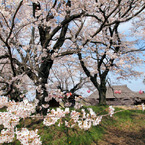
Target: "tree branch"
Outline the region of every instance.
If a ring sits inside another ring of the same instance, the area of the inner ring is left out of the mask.
[[[34,72],[32,72],[31,68],[29,68],[24,64],[20,63],[17,59],[13,58],[13,62],[19,66],[19,72],[17,72],[22,74],[24,72],[28,75],[30,79],[35,80],[36,80],[37,76]],[[17,68],[17,70],[18,70],[18,69]]]
[[[51,33],[52,34],[47,34],[46,36],[46,40],[44,46],[44,48],[47,48],[48,45],[53,36],[63,27],[71,21],[82,16],[84,13],[84,12],[79,13],[81,14],[77,14],[70,16],[62,21],[60,25],[55,28]]]
[[[6,43],[8,43],[8,41],[11,36],[14,26],[15,26],[15,22],[14,22],[17,14],[21,6],[22,6],[23,0],[22,0],[19,4],[16,10],[12,19],[12,23],[11,27],[10,32],[6,40]]]
[[[0,58],[1,59],[9,58],[9,55],[7,54],[3,55],[1,55]]]

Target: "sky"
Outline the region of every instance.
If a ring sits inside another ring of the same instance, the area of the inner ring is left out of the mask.
[[[144,85],[143,81],[145,78],[145,63],[141,65],[136,68],[138,71],[144,72],[144,75],[140,77],[126,80],[124,82],[123,80],[119,82],[119,84],[126,85],[127,85],[130,90],[131,88],[131,90],[136,92],[141,91],[139,90],[145,91],[145,83]],[[132,26],[131,22],[126,22],[128,23],[124,23],[120,25],[119,30],[126,33],[128,32],[129,34],[129,30]],[[145,58],[143,58],[144,59],[145,61]]]
[[[135,92],[139,92],[140,90],[145,91],[145,84],[143,84],[143,80],[140,78],[136,79],[126,81],[122,81],[122,84],[127,84],[127,87],[133,91]]]
[[[136,66],[136,70],[140,72],[143,72],[144,74],[135,78],[135,77],[130,78],[127,80],[120,80],[118,83],[118,85],[127,85],[128,88],[135,92],[139,92],[140,90],[145,91],[145,83],[144,85],[143,81],[145,78],[145,63],[141,65],[137,67]]]

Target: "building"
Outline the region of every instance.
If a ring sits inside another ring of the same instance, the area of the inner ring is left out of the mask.
[[[140,92],[134,92],[130,90],[127,86],[128,85],[116,85],[118,86],[107,87],[106,98],[107,104],[110,105],[133,105],[140,104],[144,102],[145,102],[145,93],[141,94],[138,93]],[[92,99],[94,103],[94,99],[96,99],[97,104],[99,101],[99,97],[98,90],[94,91],[91,95],[86,98],[86,101],[90,101],[90,104]]]

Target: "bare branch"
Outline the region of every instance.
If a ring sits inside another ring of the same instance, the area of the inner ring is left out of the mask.
[[[8,22],[3,14],[3,13],[0,12],[2,16],[3,17],[6,24],[9,29],[10,29],[10,27],[8,23]]]
[[[53,36],[63,27],[71,21],[82,16],[84,13],[84,12],[79,13],[81,14],[75,14],[71,16],[70,16],[62,21],[61,23],[62,24],[58,26],[50,33],[52,34],[46,35],[46,40],[44,46],[44,48],[47,48],[48,45]]]
[[[1,55],[0,58],[1,59],[9,58],[9,55],[7,54],[3,55]]]
[[[21,6],[22,6],[23,0],[19,3],[19,4],[16,10],[12,19],[12,23],[11,27],[10,32],[6,40],[6,43],[8,43],[9,38],[10,38],[13,31],[14,25],[15,27],[15,22],[14,22],[17,14]]]

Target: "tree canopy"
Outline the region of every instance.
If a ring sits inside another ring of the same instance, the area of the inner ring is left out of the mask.
[[[59,63],[60,58],[68,57],[72,62],[71,58],[78,60],[79,64],[82,68],[78,68],[86,75],[97,89],[98,89],[100,98],[100,104],[106,104],[105,98],[106,92],[106,81],[108,73],[112,71],[120,73],[122,77],[126,77],[129,75],[138,75],[139,73],[133,70],[133,65],[142,62],[137,53],[143,50],[135,48],[136,40],[128,41],[126,34],[119,31],[119,26],[124,23],[134,20],[144,20],[145,6],[144,0],[87,0],[40,0],[36,2],[32,0],[23,0],[19,1],[15,0],[14,1],[0,0],[1,5],[0,8],[0,52],[1,50],[0,59],[0,82],[2,85],[0,94],[11,95],[16,93],[20,95],[26,91],[28,86],[24,86],[24,82],[23,79],[30,80],[36,87],[36,97],[39,101],[37,108],[38,112],[46,113],[47,108],[41,106],[49,103],[45,99],[49,93],[46,87],[54,63],[56,59]],[[57,62],[58,74],[60,65]],[[139,23],[134,21],[134,25],[139,25]],[[70,57],[71,54],[74,57]]]

